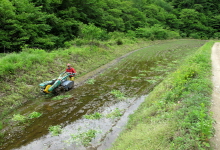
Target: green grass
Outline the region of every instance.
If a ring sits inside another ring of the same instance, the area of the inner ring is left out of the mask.
[[[37,112],[33,112],[29,114],[28,117],[28,118],[33,119],[34,118],[38,118],[43,114],[38,112]]]
[[[114,95],[116,98],[121,99],[126,99],[125,94],[123,93],[119,90],[112,90],[110,93]]]
[[[94,84],[95,83],[95,79],[89,79],[85,82],[88,84]]]
[[[26,121],[28,118],[26,116],[18,114],[14,114],[12,120],[18,122],[22,122],[22,123]]]
[[[0,121],[0,130],[4,129],[3,128],[3,123],[4,122]]]
[[[52,135],[53,136],[57,136],[62,133],[62,129],[60,125],[56,125],[54,126],[50,126],[48,129]]]
[[[43,114],[38,112],[37,112],[33,112],[28,115],[27,116],[19,114],[14,114],[11,120],[16,122],[23,123],[29,120],[30,119],[38,118]]]
[[[96,113],[89,115],[84,115],[83,117],[87,119],[99,119],[103,117],[103,115],[97,112]]]
[[[115,119],[113,118],[121,117],[123,115],[123,111],[125,110],[119,110],[121,109],[117,108],[110,113],[106,115],[106,118],[110,118]]]
[[[59,95],[57,96],[52,98],[52,100],[61,100],[66,98],[70,98],[72,96],[70,95]]]
[[[86,147],[90,145],[89,144],[92,140],[93,139],[97,136],[95,135],[99,132],[96,130],[91,129],[89,130],[88,131],[77,134],[71,134],[71,136],[73,140],[74,141],[78,143],[80,143]]]
[[[209,112],[209,108],[211,104],[212,85],[211,78],[211,62],[210,58],[211,48],[214,42],[208,42],[202,47],[192,56],[188,57],[182,64],[183,64],[180,68],[171,74],[156,87],[149,95],[134,114],[130,116],[126,129],[121,133],[119,137],[110,149],[118,150],[149,149],[159,149],[168,150],[173,149],[177,150],[196,149],[211,149],[209,140],[213,135],[213,120]]]

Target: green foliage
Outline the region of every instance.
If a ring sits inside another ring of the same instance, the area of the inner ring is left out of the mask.
[[[5,52],[20,51],[25,44],[32,48],[41,48],[51,50],[55,48],[66,47],[70,46],[69,42],[77,38],[82,38],[89,41],[84,43],[94,44],[93,40],[109,40],[111,32],[119,32],[126,33],[131,37],[146,37],[153,40],[157,39],[178,38],[180,34],[185,37],[206,39],[209,38],[217,38],[213,34],[219,32],[219,11],[220,6],[218,1],[193,1],[183,0],[179,1],[175,0],[134,0],[118,1],[120,0],[106,1],[102,0],[96,1],[95,0],[73,1],[47,0],[43,1],[39,0],[2,0],[0,6],[0,20],[2,28],[0,30],[0,52]],[[153,30],[157,23],[161,27],[152,32],[144,30]],[[117,36],[116,43],[119,45],[123,44],[121,39]],[[146,33],[141,34],[141,29]],[[82,42],[78,43],[80,45],[85,42]],[[136,32],[139,34],[136,36]]]
[[[43,114],[38,112],[37,112],[33,112],[31,113],[27,116],[22,115],[18,114],[14,114],[12,118],[12,120],[17,122],[22,123],[26,122],[28,119],[38,118]]]
[[[93,24],[85,25],[86,24],[81,24],[80,29],[80,37],[84,39],[92,41],[96,39],[97,40],[101,40],[105,39],[107,34],[106,31],[102,30],[102,29],[97,27]]]
[[[119,117],[123,115],[123,110],[121,110],[118,108],[117,108],[110,113],[105,116],[108,118],[114,118],[112,119]]]
[[[72,96],[70,95],[59,95],[57,96],[52,98],[52,100],[61,100],[66,98],[70,98]]]
[[[28,117],[28,118],[33,119],[34,118],[38,118],[43,114],[38,112],[37,112],[33,112],[29,114]]]
[[[89,79],[85,82],[88,84],[94,84],[95,83],[95,79]]]
[[[91,129],[85,132],[83,132],[79,134],[72,134],[71,136],[74,141],[79,142],[86,147],[90,145],[89,144],[92,140],[93,139],[95,138],[97,133],[98,133],[98,131]]]
[[[48,129],[52,135],[53,136],[58,136],[60,133],[61,135],[62,129],[60,125],[56,125],[54,126],[50,126]]]
[[[123,93],[119,90],[112,90],[110,93],[114,95],[116,98],[121,99],[125,99],[126,98],[124,94],[125,93]]]
[[[3,123],[4,122],[0,121],[0,130],[4,129],[3,128]]]
[[[12,120],[17,122],[21,122],[24,123],[27,119],[27,117],[23,115],[18,114],[14,114]]]
[[[142,38],[146,38],[152,40],[161,39],[159,40],[168,39],[178,38],[180,37],[178,33],[179,32],[171,31],[167,30],[162,27],[161,27],[157,25],[156,25],[152,27],[142,28],[140,28],[136,29],[136,36],[140,38],[140,37]]]
[[[99,119],[103,117],[102,114],[101,114],[97,112],[96,113],[89,115],[84,115],[84,118],[89,119]]]

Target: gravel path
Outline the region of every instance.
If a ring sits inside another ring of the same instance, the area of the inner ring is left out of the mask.
[[[213,112],[213,117],[215,121],[214,127],[215,129],[215,134],[213,138],[211,140],[213,144],[212,145],[215,150],[220,150],[220,114],[219,116],[220,110],[220,43],[218,42],[217,44],[216,42],[212,48],[212,53],[211,57],[212,61],[212,71],[213,75],[212,79],[213,83],[213,87],[212,102],[211,112]]]

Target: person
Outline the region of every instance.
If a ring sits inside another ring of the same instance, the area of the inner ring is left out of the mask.
[[[72,66],[71,68],[71,66],[68,62],[66,72],[71,74],[74,73],[75,73],[74,75],[70,75],[69,77],[71,81],[74,81],[74,77],[76,73],[76,71]]]

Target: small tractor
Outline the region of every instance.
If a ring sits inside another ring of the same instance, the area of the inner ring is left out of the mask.
[[[74,77],[70,77],[70,80],[66,79],[70,76],[75,74],[76,73],[71,74],[67,72],[62,72],[64,73],[61,73],[57,79],[54,79],[50,81],[46,81],[40,84],[39,84],[41,91],[48,94],[49,93],[59,94],[60,92],[67,91],[73,88],[74,86]]]

